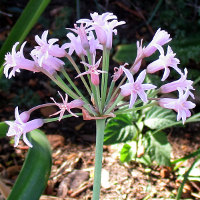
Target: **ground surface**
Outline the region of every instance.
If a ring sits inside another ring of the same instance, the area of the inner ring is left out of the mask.
[[[119,160],[119,151],[120,145],[116,146],[104,146],[103,161],[102,179],[101,199],[106,200],[117,199],[121,200],[142,199],[174,199],[181,181],[177,180],[177,173],[172,171],[172,169],[167,167],[159,167],[155,165],[149,168],[134,162],[121,164]],[[93,172],[95,146],[93,142],[84,141],[83,138],[89,138],[84,132],[80,139],[77,135],[77,139],[82,142],[72,143],[69,138],[68,138],[55,134],[47,136],[51,144],[52,150],[53,163],[51,173],[46,190],[41,198],[43,200],[52,199],[84,199],[82,200],[91,199],[92,192]],[[0,158],[0,172],[2,179],[7,185],[12,186],[20,170],[27,151],[22,142],[20,143],[19,148],[14,149],[9,144],[8,139],[1,139]],[[179,158],[200,147],[199,143],[200,139],[200,134],[196,134],[195,139],[189,131],[191,127],[187,127],[187,132],[177,132],[177,130],[172,130],[171,134],[168,135],[173,148],[173,158]],[[198,182],[188,182],[184,188],[183,199],[189,198],[192,199],[199,199],[198,193],[200,186]],[[94,133],[90,134],[90,139],[94,140]],[[189,160],[185,165],[190,166],[191,162]],[[194,127],[199,128],[197,124]]]
[[[95,122],[71,118],[57,123],[53,123],[46,125],[41,129],[45,131],[51,144],[53,161],[52,170],[47,187],[41,199],[51,200],[52,199],[64,199],[68,200],[72,199],[91,200],[92,190],[95,143]],[[110,200],[114,199],[118,200],[147,199],[175,199],[180,182],[177,178],[177,173],[166,167],[159,167],[154,165],[150,168],[134,162],[121,164],[119,160],[119,146],[104,146],[104,150],[101,198],[101,200]],[[22,111],[40,103],[49,102],[51,96],[55,96],[57,92],[55,87],[42,75],[23,72],[14,79],[9,81],[5,80],[1,82],[0,97],[0,117],[1,121],[12,120],[15,106],[19,105]],[[139,3],[135,8],[129,1],[102,1],[98,5],[88,0],[86,4],[81,4],[81,17],[88,18],[90,12],[101,10],[113,12],[118,15],[120,20],[124,20],[128,23],[119,32],[119,38],[113,42],[117,44],[134,42],[138,39],[143,38],[147,40],[152,37],[152,32],[155,32],[151,26],[147,26],[145,16],[146,12],[143,6],[138,10]],[[35,34],[41,34],[43,30],[50,29],[50,33],[60,38],[65,38],[66,32],[62,33],[63,27],[71,27],[78,17],[75,11],[75,4],[69,1],[53,1],[43,16],[27,38],[30,45],[36,45],[33,41]],[[9,143],[8,137],[0,140],[0,175],[2,179],[7,185],[12,187],[22,166],[27,150],[22,142],[16,150]],[[173,148],[172,158],[179,158],[197,150],[200,146],[200,137],[199,124],[190,124],[183,128],[179,128],[167,130],[168,138]],[[183,199],[200,199],[200,186],[198,182],[188,182],[184,188]],[[2,42],[9,32],[15,20],[5,15],[1,23],[0,38]],[[5,6],[23,9],[26,1],[15,2],[16,4],[2,2],[3,7]],[[56,110],[44,109],[35,114],[45,117]],[[73,69],[68,69],[68,73],[74,77]],[[193,160],[189,160],[185,165],[189,167]],[[111,59],[111,65],[115,67],[115,63]],[[151,6],[147,1],[145,6]],[[25,50],[27,52],[30,50],[28,46]],[[14,16],[18,16],[17,12],[14,12]],[[198,69],[198,65],[194,66]]]

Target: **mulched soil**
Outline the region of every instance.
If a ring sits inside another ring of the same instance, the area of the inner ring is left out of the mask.
[[[177,173],[172,171],[172,169],[168,167],[160,167],[153,165],[149,168],[135,162],[126,163],[122,164],[119,160],[119,151],[120,145],[116,145],[112,146],[104,146],[103,161],[101,198],[102,200],[121,199],[119,200],[144,199],[169,199],[173,197],[177,194],[177,190],[180,185],[181,181],[177,180]],[[53,164],[47,187],[40,200],[55,199],[64,199],[68,200],[75,199],[80,199],[87,200],[91,199],[92,193],[93,174],[94,166],[95,146],[94,142],[89,142],[82,139],[89,137],[84,134],[80,136],[79,132],[76,137],[76,141],[82,141],[74,143],[70,139],[60,135],[54,134],[52,135],[48,134],[47,136],[52,148],[52,152]],[[27,150],[21,141],[18,149],[11,146],[7,137],[0,140],[0,164],[0,172],[2,180],[9,186],[13,185],[23,163]],[[189,131],[191,127],[187,127],[186,132],[182,131],[172,130],[168,136],[173,148],[172,158],[178,158],[200,147],[199,143],[200,137],[199,131],[195,133],[195,138]],[[198,182],[188,182],[184,187],[183,198],[199,199],[198,194],[200,186]],[[198,129],[199,124],[196,124],[192,127]],[[94,133],[90,135],[92,141],[94,138]],[[185,165],[190,166],[191,162],[188,161]],[[80,123],[79,127],[74,127],[75,132],[81,125]]]
[[[93,178],[95,143],[95,121],[84,121],[80,118],[77,119],[72,118],[59,122],[50,123],[41,128],[46,133],[52,148],[52,168],[47,187],[41,200],[49,200],[54,199],[59,200],[64,199],[68,200],[77,199],[87,200],[91,199]],[[158,167],[154,163],[150,169],[139,163],[133,162],[121,164],[119,160],[119,154],[118,150],[121,146],[104,146],[102,178],[101,200],[118,200],[167,199],[174,198],[180,185],[181,181],[177,180],[177,173],[166,167]],[[18,76],[11,80],[11,86],[7,89],[0,87],[0,121],[12,120],[15,106],[20,102],[20,109],[25,110],[34,105],[34,102],[27,101],[23,91],[19,92],[24,87],[29,88],[25,91],[29,96],[29,100],[34,96],[41,103],[50,102],[50,97],[55,97],[57,93],[55,86],[41,74],[33,74],[29,72],[23,72]],[[152,35],[152,28],[145,24],[145,11],[136,9],[130,9],[129,1],[101,1],[101,7],[96,7],[95,1],[87,1],[88,4],[81,4],[81,17],[89,18],[89,13],[101,9],[105,11],[110,11],[118,15],[120,20],[124,20],[128,23],[119,32],[120,38],[118,42],[121,43],[124,36],[126,36],[126,41],[131,42],[144,37],[147,41]],[[14,149],[8,138],[2,138],[0,141],[0,178],[10,187],[12,187],[19,173],[26,155],[27,150],[21,141],[19,147]],[[176,159],[195,151],[200,147],[200,138],[199,123],[192,123],[183,128],[174,128],[167,131],[168,137],[173,149],[172,158]],[[55,20],[59,15],[61,7],[66,6],[75,8],[74,1],[66,2],[59,0],[52,2],[44,14],[44,19],[49,19],[49,26],[52,31],[55,27]],[[183,198],[200,199],[200,186],[198,182],[187,182],[184,187]],[[10,29],[14,23],[13,18],[5,16],[4,21],[1,20],[0,40],[4,40]],[[39,34],[47,28],[42,23],[38,23],[27,39],[31,44],[35,34]],[[33,116],[41,116],[46,117],[55,112],[55,109],[42,109]],[[76,19],[75,9],[72,9],[72,13],[70,16],[70,27]],[[16,6],[22,9],[27,1],[17,2]],[[190,166],[193,160],[188,160],[185,165]],[[69,69],[69,75],[74,76],[73,71]],[[29,52],[29,47],[26,47],[25,51]],[[116,65],[112,60],[110,65]],[[7,87],[9,82],[4,83]],[[9,3],[7,6],[14,6]],[[28,93],[31,89],[32,93]],[[0,200],[3,199],[0,195]],[[84,12],[87,13],[85,17]]]

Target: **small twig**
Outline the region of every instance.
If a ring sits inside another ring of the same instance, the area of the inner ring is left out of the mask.
[[[75,192],[71,193],[71,195],[70,196],[74,198],[75,197],[77,196],[88,188],[92,187],[93,184],[92,183],[88,183],[86,184],[82,187],[77,189]]]
[[[0,11],[0,14],[10,17],[13,17],[13,15],[2,11]]]
[[[0,180],[0,193],[2,194],[5,199],[7,199],[7,197],[8,197],[11,190],[9,187]]]

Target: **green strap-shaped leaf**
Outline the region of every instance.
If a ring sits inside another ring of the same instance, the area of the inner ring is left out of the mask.
[[[48,141],[45,135],[42,131],[38,130],[35,130],[27,134],[34,148],[30,148],[26,157],[24,164],[15,184],[7,200],[38,200],[40,197],[46,186],[47,181],[50,173],[52,161],[51,158],[51,149]]]
[[[0,138],[3,137],[5,137],[8,130],[8,125],[4,122],[0,122]]]
[[[180,188],[179,186],[178,192],[176,198],[176,200],[180,200],[181,198],[182,193],[184,185],[186,182],[190,173],[195,166],[196,164],[199,160],[199,155],[196,160],[193,162],[191,166],[188,170],[183,176],[184,178],[182,182]]]
[[[30,0],[26,7],[22,13],[18,20],[12,29],[8,37],[0,50],[0,67],[1,65],[0,72],[0,76],[1,76],[3,71],[3,67],[2,65],[4,61],[4,57],[6,53],[10,51],[14,43],[18,41],[21,43],[22,43],[29,32],[35,24],[42,13],[47,6],[50,2],[50,0]]]

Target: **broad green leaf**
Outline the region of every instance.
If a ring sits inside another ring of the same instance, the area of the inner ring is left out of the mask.
[[[200,42],[199,34],[190,34],[190,37],[178,38],[174,40],[173,41],[171,44],[173,51],[177,53],[176,57],[180,59],[181,63],[183,66],[188,64],[189,62],[189,60],[193,60],[196,62],[200,62]]]
[[[163,84],[162,80],[161,82],[161,77],[157,75],[153,74],[147,74],[145,78],[145,83],[148,83],[156,85],[157,87],[161,87]]]
[[[155,162],[159,165],[170,166],[170,162],[171,146],[169,142],[168,141],[166,134],[163,132],[157,132],[156,134],[152,134],[149,130],[145,136],[146,140],[147,140],[147,144],[146,151],[147,153],[150,157],[152,161],[157,161]]]
[[[122,44],[117,46],[117,50],[114,56],[113,55],[113,60],[119,63],[133,63],[133,62],[136,57],[137,53],[137,49],[136,44]]]
[[[3,71],[3,67],[2,65],[4,61],[4,57],[7,52],[11,51],[11,49],[15,42],[19,42],[22,43],[27,35],[35,24],[44,10],[50,2],[50,0],[30,0],[21,15],[12,29],[9,35],[0,50],[0,67],[1,65],[0,72],[0,76],[1,76]]]
[[[24,164],[20,173],[10,194],[7,200],[38,200],[40,197],[46,186],[47,181],[50,173],[52,161],[51,158],[51,150],[50,145],[45,135],[42,131],[38,130],[35,130],[27,134],[29,139],[33,145],[33,148],[30,148],[26,157]]]
[[[120,161],[123,162],[128,162],[132,160],[136,153],[136,146],[135,142],[131,142],[131,143],[124,144],[120,152]]]
[[[8,125],[4,122],[0,122],[0,138],[3,137],[5,137],[8,130]]]
[[[137,55],[137,48],[136,43],[134,44],[122,44],[117,46],[117,50],[114,56],[113,55],[113,60],[119,63],[127,63],[132,64],[135,59]],[[154,54],[150,57],[146,58],[146,60],[150,62],[151,61],[155,60],[159,55],[157,51],[155,54]],[[148,43],[144,43],[144,47],[146,44]]]
[[[137,136],[137,131],[136,127],[132,124],[132,119],[131,115],[125,114],[120,114],[115,117],[109,120],[107,124],[105,129],[104,142],[105,145],[120,143],[125,142],[131,140],[135,137]]]
[[[149,155],[145,153],[144,155],[139,158],[136,158],[136,161],[141,163],[147,166],[151,166],[152,165],[152,161]]]
[[[146,115],[144,120],[144,124],[148,127],[152,129],[159,129],[167,125],[174,123],[176,121],[176,117],[175,113],[171,110],[163,108],[158,106],[154,106],[146,112]]]

